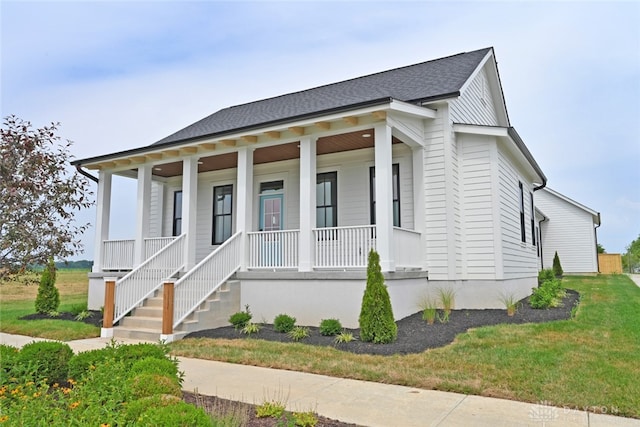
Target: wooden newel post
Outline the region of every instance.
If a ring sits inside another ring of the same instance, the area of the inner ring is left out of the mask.
[[[166,281],[163,285],[163,304],[162,327],[162,335],[172,335],[173,333],[174,300],[174,282],[170,281]]]
[[[103,328],[113,328],[113,323],[115,307],[115,286],[116,282],[115,279],[106,279],[105,282],[105,298],[103,318]]]

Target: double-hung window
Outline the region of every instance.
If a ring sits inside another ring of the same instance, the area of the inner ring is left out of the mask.
[[[182,191],[175,191],[173,201],[173,210],[172,233],[173,236],[177,236],[181,235],[182,231]]]
[[[392,189],[393,223],[395,227],[401,227],[400,216],[400,194],[399,171],[399,164],[392,164]],[[376,224],[376,213],[375,208],[376,204],[375,195],[375,167],[370,167],[370,224]]]
[[[316,196],[316,228],[337,227],[337,172],[317,173]]]
[[[212,244],[217,245],[221,244],[229,238],[232,234],[232,209],[233,187],[232,185],[214,186],[213,203],[213,223]]]

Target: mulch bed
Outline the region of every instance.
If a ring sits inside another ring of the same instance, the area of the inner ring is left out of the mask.
[[[80,320],[75,319],[77,316],[69,312],[61,312],[56,316],[51,316],[45,313],[36,313],[27,315],[19,318],[19,320],[40,320],[44,319],[55,320],[66,320],[83,322],[84,323],[95,326],[100,327],[102,326],[102,318],[103,316],[101,311],[93,310],[89,310],[90,316],[84,319]]]
[[[541,323],[550,321],[570,319],[574,308],[579,303],[579,293],[568,289],[560,307],[545,309],[531,309],[527,297],[519,302],[517,313],[510,318],[504,309],[464,310],[452,310],[448,322],[442,323],[437,321],[432,325],[428,325],[422,318],[419,312],[398,321],[398,339],[391,344],[375,344],[356,340],[348,343],[334,344],[334,337],[322,336],[318,327],[309,327],[310,336],[298,342],[310,345],[331,346],[341,350],[358,354],[387,355],[419,353],[431,348],[441,347],[453,342],[456,335],[472,328],[501,324]],[[276,332],[271,324],[262,325],[258,333],[247,335],[229,326],[195,332],[188,335],[184,339],[195,338],[254,339],[283,342],[293,342],[287,334]],[[359,337],[359,329],[347,329],[355,337]]]

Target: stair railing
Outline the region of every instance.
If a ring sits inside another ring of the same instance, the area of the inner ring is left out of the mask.
[[[233,275],[240,268],[241,260],[242,231],[238,231],[176,282],[174,289],[174,320],[173,325],[174,329],[181,323],[193,312],[213,293]]]
[[[121,319],[129,312],[140,304],[162,285],[162,280],[174,275],[184,267],[184,247],[185,235],[183,234],[174,240],[162,249],[154,254],[133,270],[116,282],[115,298],[114,323]]]

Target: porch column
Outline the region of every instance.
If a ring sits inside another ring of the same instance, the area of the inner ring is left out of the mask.
[[[249,147],[240,147],[238,151],[237,174],[237,199],[236,230],[243,232],[241,239],[241,270],[246,272],[249,253],[249,240],[247,234],[252,229],[253,199],[253,149]]]
[[[99,171],[99,179],[97,191],[96,223],[94,249],[94,261],[92,269],[93,272],[100,272],[102,268],[103,246],[103,241],[108,239],[109,233],[110,212],[112,173],[108,171]]]
[[[138,266],[146,259],[144,239],[149,236],[150,203],[151,197],[151,165],[146,164],[138,166],[137,193],[136,233],[135,242],[134,266]]]
[[[376,244],[377,250],[380,256],[380,263],[382,271],[395,271],[393,235],[393,213],[392,202],[393,198],[392,187],[392,138],[391,127],[384,123],[374,126],[375,136],[375,188],[376,202],[375,206],[376,214],[376,233],[377,239]]]
[[[197,158],[192,157],[183,159],[182,205],[182,233],[185,234],[184,253],[184,259],[185,269],[189,270],[195,266],[196,260],[196,239],[197,197],[197,182],[198,162]]]
[[[425,218],[425,214],[426,210],[424,192],[424,147],[420,146],[412,147],[412,151],[413,191],[414,219],[414,230],[421,233],[419,252],[420,250],[421,268],[427,269],[426,257],[425,256],[426,251]]]
[[[316,137],[304,136],[300,141],[300,223],[299,246],[299,271],[312,271],[314,263],[314,242],[312,230],[316,225]]]

